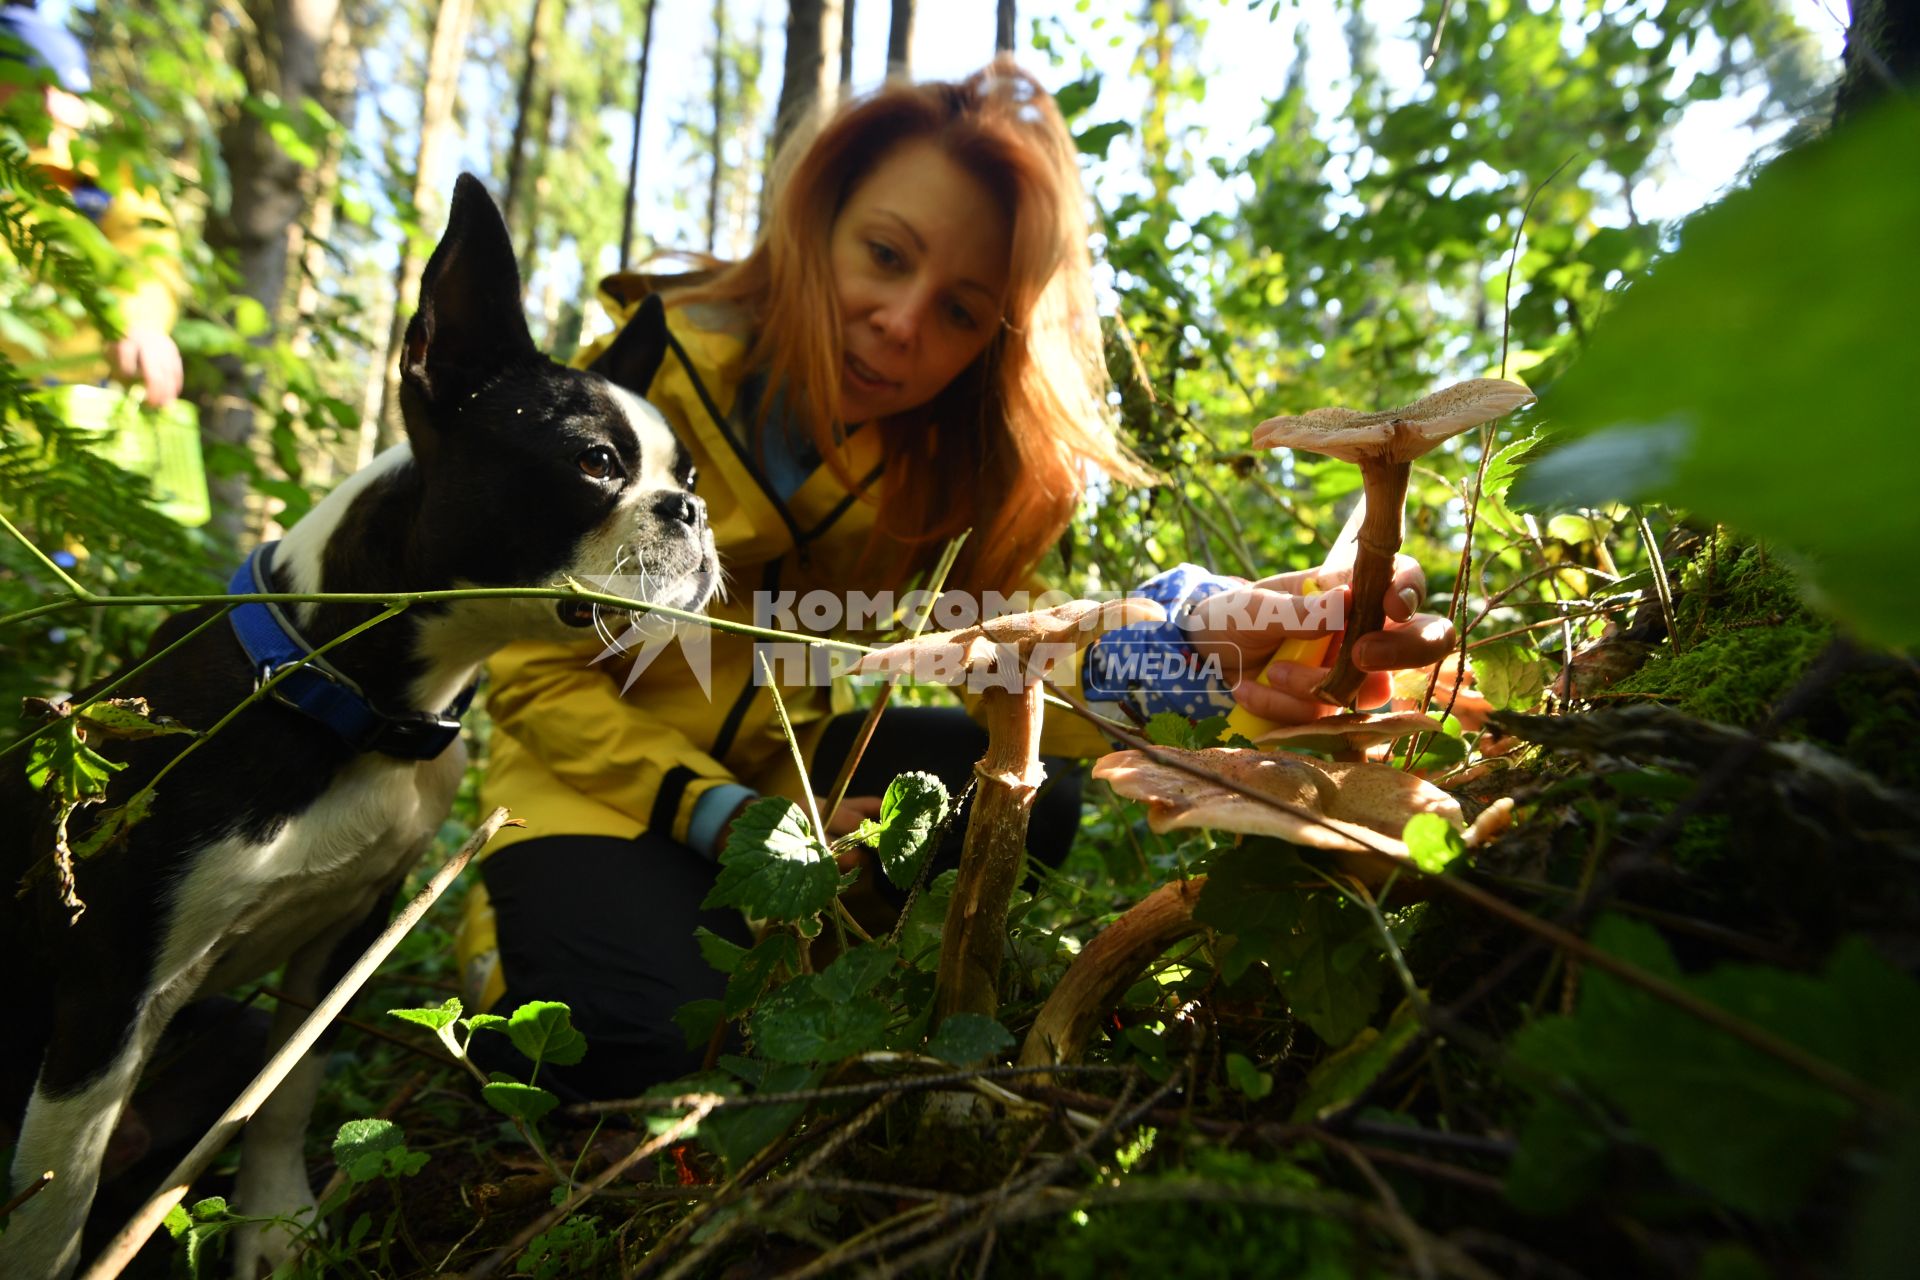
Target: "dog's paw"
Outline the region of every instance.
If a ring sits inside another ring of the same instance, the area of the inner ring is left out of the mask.
[[[304,1241],[310,1237],[317,1208],[310,1203],[305,1207],[278,1215],[269,1220],[243,1224],[236,1230],[231,1247],[233,1280],[262,1280],[280,1273],[295,1257]]]

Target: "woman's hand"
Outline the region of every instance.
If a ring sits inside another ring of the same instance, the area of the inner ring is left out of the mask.
[[[137,383],[144,387],[147,407],[155,409],[163,408],[180,396],[184,383],[182,358],[177,346],[167,333],[155,329],[133,329],[107,348],[108,361],[115,379],[130,384]]]
[[[1299,723],[1340,711],[1314,696],[1311,689],[1326,675],[1328,667],[1271,660],[1276,649],[1287,640],[1338,635],[1348,611],[1349,567],[1321,568],[1278,575],[1204,599],[1187,614],[1188,640],[1204,658],[1215,660],[1240,704],[1255,715],[1276,723]],[[1424,573],[1411,557],[1396,556],[1394,574],[1385,598],[1386,629],[1358,640],[1354,657],[1357,665],[1371,673],[1356,699],[1360,706],[1377,706],[1390,698],[1390,671],[1432,665],[1453,649],[1457,638],[1453,624],[1444,617],[1416,612],[1425,592]],[[1268,675],[1267,686],[1254,682],[1263,669]]]

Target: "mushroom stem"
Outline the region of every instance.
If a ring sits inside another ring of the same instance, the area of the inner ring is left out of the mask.
[[[1057,1065],[1078,1061],[1095,1028],[1146,965],[1171,945],[1201,928],[1191,917],[1206,877],[1164,884],[1117,919],[1086,945],[1043,1005],[1021,1048],[1020,1065],[1029,1067]]]
[[[998,1007],[998,981],[1005,942],[1005,925],[1011,897],[1022,870],[1031,806],[1046,773],[1038,758],[1045,693],[1039,680],[1028,680],[1019,691],[987,689],[981,703],[988,739],[987,750],[975,767],[977,779],[959,870],[945,921],[935,995],[935,1025],[950,1014],[968,1012],[994,1016]]]
[[[1385,623],[1385,595],[1392,582],[1395,555],[1402,544],[1405,497],[1412,464],[1364,460],[1361,465],[1366,512],[1358,537],[1351,577],[1347,620],[1340,646],[1327,676],[1315,688],[1316,695],[1330,704],[1352,707],[1367,673],[1353,662],[1353,650],[1359,639],[1382,629]]]

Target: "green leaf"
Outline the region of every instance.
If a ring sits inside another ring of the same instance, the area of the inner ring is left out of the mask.
[[[721,1000],[701,999],[682,1004],[671,1016],[672,1020],[681,1031],[689,1048],[704,1049],[724,1017]]]
[[[1473,652],[1472,669],[1479,691],[1500,710],[1529,711],[1536,705],[1547,684],[1546,674],[1537,653],[1529,646],[1514,642],[1504,642],[1477,647]]]
[[[513,1081],[494,1081],[482,1087],[483,1100],[497,1111],[507,1116],[529,1123],[535,1123],[558,1106],[559,1099],[547,1090]]]
[[[98,855],[124,839],[133,827],[150,816],[155,799],[155,793],[142,790],[134,793],[124,804],[102,811],[84,837],[71,847],[76,860],[84,860]]]
[[[1544,1098],[1520,1128],[1515,1156],[1508,1169],[1505,1184],[1506,1195],[1518,1208],[1534,1214],[1557,1216],[1571,1212],[1603,1186],[1611,1146],[1606,1134],[1592,1118],[1562,1099],[1550,1096]]]
[[[110,737],[126,740],[140,740],[169,735],[197,736],[196,731],[185,724],[163,717],[153,718],[145,698],[121,698],[97,702],[78,709],[74,714],[90,728]]]
[[[492,1014],[476,1014],[466,1020],[466,1024],[471,1032],[476,1032],[482,1030],[504,1030],[508,1023],[508,1019],[504,1016]]]
[[[1345,1045],[1371,1018],[1386,981],[1386,968],[1370,916],[1334,893],[1296,887],[1316,879],[1283,841],[1250,840],[1239,847],[1214,854],[1194,914],[1196,921],[1236,939],[1236,946],[1221,959],[1222,976],[1233,982],[1254,961],[1266,961],[1294,1013],[1331,1046]]]
[[[382,1119],[355,1119],[342,1124],[333,1143],[332,1154],[337,1166],[352,1183],[363,1183],[394,1169],[394,1159],[399,1158],[403,1164],[410,1154],[405,1147],[403,1130],[391,1121]]]
[[[889,1014],[886,1006],[874,998],[833,999],[822,993],[820,976],[804,975],[772,992],[749,1019],[754,1043],[763,1055],[777,1062],[804,1063],[832,1061],[877,1048],[883,1042]]]
[[[852,1000],[869,992],[893,970],[898,961],[898,949],[883,943],[874,942],[860,945],[838,957],[819,976],[817,990],[823,998],[833,1001]]]
[[[450,1026],[459,1019],[463,1011],[463,1006],[459,997],[449,997],[441,1006],[406,1009],[393,1009],[387,1011],[389,1015],[410,1023],[424,1027],[437,1033]]]
[[[1905,369],[1911,362],[1913,298],[1920,296],[1920,255],[1907,250],[1920,216],[1920,167],[1907,163],[1920,132],[1912,107],[1893,102],[1770,164],[1751,184],[1686,222],[1680,248],[1619,300],[1577,362],[1542,398],[1556,436],[1583,438],[1532,463],[1514,489],[1517,500],[1536,506],[1586,506],[1654,497],[1791,548],[1806,559],[1812,581],[1831,610],[1869,639],[1896,646],[1920,642],[1920,598],[1886,586],[1906,579],[1908,549],[1920,541],[1920,505],[1911,501],[1910,478],[1920,472],[1920,434],[1910,429]]]
[[[1296,1104],[1291,1118],[1298,1124],[1318,1119],[1345,1108],[1362,1095],[1420,1031],[1421,1024],[1412,1000],[1405,1000],[1396,1008],[1383,1032],[1370,1026],[1362,1029],[1347,1045],[1323,1059],[1308,1075],[1305,1092]]]
[[[193,1221],[184,1206],[176,1202],[167,1212],[162,1224],[173,1239],[179,1239],[183,1233],[190,1229]]]
[[[871,842],[875,844],[885,874],[897,887],[908,888],[917,877],[927,857],[933,852],[933,836],[949,812],[950,799],[942,781],[924,771],[900,774],[890,783],[883,798],[880,817]]]
[[[736,907],[753,916],[777,920],[797,920],[815,915],[829,905],[840,887],[836,863],[816,839],[799,807],[789,800],[771,796],[752,803],[732,825],[726,849],[720,855],[722,869],[703,907]]]
[[[1599,970],[1589,969],[1573,1016],[1542,1019],[1517,1034],[1510,1046],[1516,1062],[1575,1081],[1617,1109],[1676,1172],[1737,1209],[1768,1218],[1792,1212],[1827,1170],[1853,1118],[1853,1103],[1730,1035]],[[1842,945],[1820,976],[1748,965],[1724,965],[1696,977],[1683,977],[1657,932],[1645,925],[1607,916],[1594,929],[1594,943],[1880,1087],[1899,1090],[1909,1077],[1920,1006],[1920,987],[1857,941]],[[1547,1143],[1560,1131],[1544,1120]]]
[[[1437,814],[1421,813],[1408,820],[1402,837],[1415,864],[1429,874],[1439,874],[1454,860],[1466,852],[1462,837],[1451,824]]]
[[[695,928],[694,936],[702,956],[709,966],[723,974],[733,975],[749,950],[723,938],[704,926]]]
[[[770,934],[742,957],[727,986],[723,1002],[723,1015],[730,1019],[745,1013],[757,1002],[781,968],[793,970],[798,968],[799,954],[798,943],[790,932],[782,930]]]
[[[506,1031],[516,1048],[536,1064],[573,1065],[581,1061],[587,1050],[585,1038],[571,1023],[570,1009],[563,1002],[533,1001],[520,1006],[510,1015]]]
[[[1133,131],[1132,123],[1124,121],[1112,121],[1087,127],[1074,135],[1075,146],[1080,153],[1105,159],[1113,142],[1119,138],[1130,135]]]
[[[989,1016],[973,1013],[954,1013],[945,1018],[927,1044],[927,1054],[956,1066],[968,1066],[998,1055],[1013,1047],[1016,1039],[999,1023]]]
[[[73,805],[103,797],[113,773],[123,770],[126,766],[103,757],[86,744],[80,722],[66,717],[35,738],[30,748],[26,774],[30,785],[37,790],[50,788],[60,804]]]
[[[1304,893],[1298,930],[1267,945],[1264,954],[1292,1011],[1330,1046],[1338,1048],[1350,1042],[1371,1020],[1387,981],[1387,968],[1372,921],[1362,909],[1330,892]]]
[[[1226,1071],[1229,1083],[1235,1090],[1254,1102],[1263,1099],[1273,1090],[1273,1077],[1271,1073],[1259,1071],[1250,1059],[1240,1053],[1229,1053],[1226,1058]]]
[[[1151,717],[1144,728],[1144,733],[1154,745],[1187,748],[1192,737],[1193,723],[1186,717],[1176,712],[1160,712]]]
[[[731,1167],[736,1169],[782,1135],[805,1110],[804,1102],[728,1108],[711,1113],[701,1121],[698,1132],[699,1140]],[[822,1074],[817,1069],[800,1065],[755,1063],[762,1068],[751,1082],[756,1093],[787,1093],[811,1088],[818,1084]],[[737,1085],[718,1089],[719,1092],[738,1092]]]

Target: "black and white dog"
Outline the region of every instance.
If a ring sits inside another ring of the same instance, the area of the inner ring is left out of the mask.
[[[423,603],[327,653],[318,671],[297,673],[205,742],[158,786],[150,813],[120,844],[77,868],[84,913],[71,925],[48,876],[35,874],[23,898],[14,887],[50,857],[50,806],[25,788],[17,762],[0,783],[0,970],[8,985],[9,1058],[28,1065],[0,1103],[23,1117],[12,1172],[16,1188],[52,1169],[57,1179],[13,1214],[0,1241],[0,1277],[45,1280],[72,1272],[107,1142],[158,1036],[186,1002],[286,967],[283,985],[295,999],[316,1000],[382,925],[398,884],[446,817],[465,764],[456,721],[484,660],[502,645],[593,623],[592,610],[551,598]],[[474,586],[552,586],[642,563],[651,603],[701,610],[719,584],[713,539],[686,454],[657,412],[619,385],[647,387],[666,347],[656,303],[588,373],[557,366],[536,352],[520,309],[518,269],[503,221],[477,179],[460,178],[446,233],[430,259],[402,353],[407,437],[323,500],[279,544],[261,549],[234,580],[237,591],[388,593]],[[253,691],[262,676],[372,617],[378,608],[353,603],[242,606],[163,659],[125,693],[145,695],[154,712],[204,731]],[[236,1207],[246,1214],[290,1214],[314,1204],[301,1151],[321,1065],[310,1055],[247,1127]],[[180,750],[183,736],[108,745],[121,763],[106,803],[122,802]],[[287,1234],[254,1232],[236,1245],[236,1273],[248,1276],[289,1249]],[[204,609],[173,617],[158,630],[155,650],[206,619]],[[272,1041],[288,1036],[304,1013],[283,1003]],[[77,842],[98,810],[81,810],[69,832]]]

